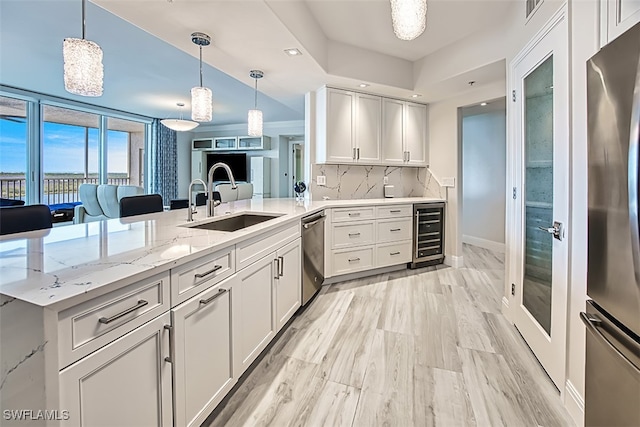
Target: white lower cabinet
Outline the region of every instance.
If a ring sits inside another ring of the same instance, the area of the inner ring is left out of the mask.
[[[233,386],[236,381],[232,353],[232,301],[236,296],[238,277],[234,275],[215,286],[172,309],[173,337],[172,335],[174,376],[174,406],[176,426],[199,426]]]
[[[60,407],[69,411],[69,419],[64,425],[81,426],[169,426],[173,425],[172,408],[172,389],[171,364],[165,360],[169,355],[169,332],[164,326],[170,324],[170,316],[168,312],[132,331],[66,368],[60,371]]]
[[[278,273],[275,282],[275,306],[276,324],[278,332],[282,328],[293,315],[301,305],[301,241],[299,238],[276,251]]]
[[[277,271],[275,263],[276,259],[273,252],[238,272],[238,282],[236,288],[235,296],[232,300],[233,322],[234,326],[233,347],[236,371],[236,377],[246,370],[275,335],[276,331],[275,318],[273,310],[274,305],[274,282]]]

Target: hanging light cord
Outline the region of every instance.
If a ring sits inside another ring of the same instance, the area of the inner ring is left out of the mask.
[[[85,0],[82,0],[82,39],[85,39],[85,10],[86,4]]]
[[[257,109],[257,94],[258,78],[255,78],[255,87],[254,104],[254,109]]]
[[[202,78],[202,45],[200,45],[200,87],[203,87]]]

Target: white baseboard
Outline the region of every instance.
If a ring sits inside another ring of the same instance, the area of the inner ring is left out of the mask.
[[[565,384],[565,394],[564,405],[570,415],[577,426],[584,426],[584,400],[578,391],[571,382],[570,380],[567,380]]]
[[[507,297],[503,295],[502,300],[503,313],[509,309],[509,301]]]
[[[493,241],[472,236],[467,235],[463,235],[462,238],[463,243],[466,243],[484,248],[497,252],[501,253],[505,253],[505,244],[503,243]]]
[[[464,260],[463,256],[458,256],[446,255],[444,260],[444,264],[450,266],[454,268],[460,268],[464,266]]]

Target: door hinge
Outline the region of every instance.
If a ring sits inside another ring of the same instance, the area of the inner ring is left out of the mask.
[[[512,101],[515,102],[516,102],[516,90],[512,90]]]
[[[515,296],[515,285],[513,282],[511,285],[511,295],[514,296]]]
[[[513,199],[515,200],[517,197],[517,187],[513,187],[512,196]]]

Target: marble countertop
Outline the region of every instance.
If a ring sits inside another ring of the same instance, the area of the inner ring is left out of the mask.
[[[213,231],[184,227],[212,220],[206,217],[204,206],[200,207],[191,224],[186,221],[187,210],[183,209],[133,217],[58,227],[46,230],[0,236],[0,293],[9,297],[56,310],[62,309],[105,293],[110,290],[156,274],[229,246],[276,227],[297,221],[302,217],[325,208],[387,204],[439,202],[444,200],[432,198],[394,198],[386,199],[331,200],[297,202],[293,199],[279,199],[245,200],[222,204],[215,209],[216,216],[234,215],[248,212],[282,214],[274,219],[234,232]]]

